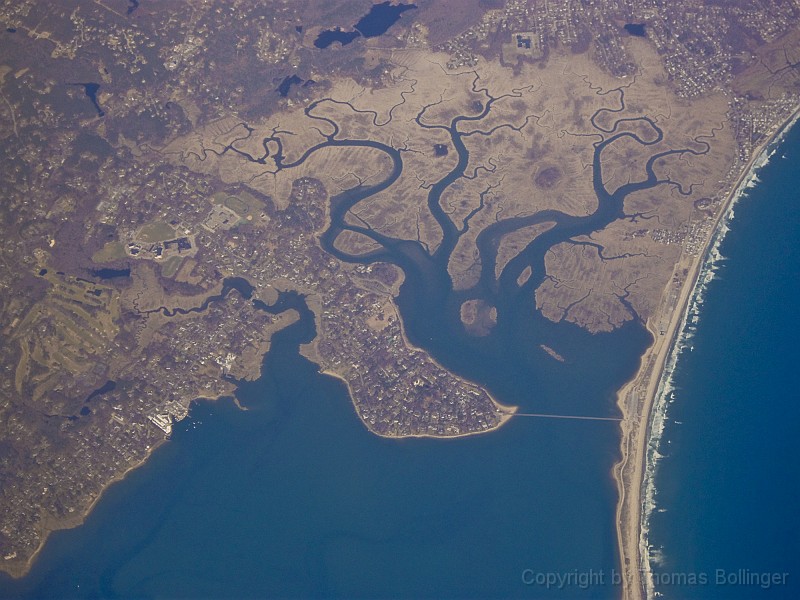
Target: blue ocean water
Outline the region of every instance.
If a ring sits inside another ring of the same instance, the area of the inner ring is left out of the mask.
[[[678,362],[674,377],[674,402],[669,406],[656,481],[656,508],[651,521],[650,542],[662,557],[655,569],[656,590],[668,598],[800,598],[800,514],[797,509],[800,490],[800,395],[798,391],[800,267],[800,127],[794,127],[758,176],[760,182],[735,206],[735,216],[719,251],[725,257],[714,280],[708,285],[696,332]]]
[[[313,324],[306,320],[276,336],[261,379],[242,388],[239,395],[250,410],[242,412],[229,401],[199,404],[146,465],[109,490],[81,528],[54,534],[28,578],[15,582],[0,576],[0,596],[77,598],[112,597],[618,597],[614,576],[618,558],[614,528],[615,488],[609,470],[618,457],[619,430],[615,422],[517,419],[493,434],[458,440],[385,440],[368,433],[355,415],[344,387],[298,355],[298,345],[313,336]],[[798,452],[791,444],[798,429],[798,408],[793,383],[798,354],[793,341],[798,329],[792,300],[798,297],[797,205],[800,131],[794,131],[761,175],[763,183],[737,206],[737,218],[721,251],[730,259],[710,288],[694,350],[681,360],[671,418],[684,424],[668,426],[664,444],[670,446],[658,480],[660,505],[668,511],[654,516],[652,540],[664,551],[663,573],[705,572],[713,580],[716,568],[739,577],[788,572],[787,582],[765,591],[751,585],[659,586],[670,597],[797,597],[798,525],[794,497],[798,489]],[[572,326],[540,324],[567,362],[559,363],[542,354],[529,371],[507,366],[491,385],[499,400],[530,410],[563,410],[579,414],[613,414],[614,391],[632,375],[648,337],[633,322],[614,334],[590,336]],[[503,364],[472,364],[463,356],[458,362],[473,374],[499,373]]]
[[[343,383],[318,373],[315,365],[298,355],[298,344],[313,337],[313,321],[306,318],[275,336],[261,379],[241,387],[238,396],[250,410],[240,411],[229,401],[196,404],[189,418],[176,427],[171,441],[157,450],[148,463],[108,490],[81,528],[54,533],[28,577],[16,582],[0,577],[0,596],[33,598],[196,597],[463,597],[607,598],[619,594],[611,575],[618,562],[614,524],[616,490],[609,471],[618,458],[619,430],[616,422],[518,418],[493,434],[454,440],[389,440],[370,434],[357,419]],[[608,361],[596,360],[597,376],[586,376],[583,389],[576,389],[592,406],[613,404],[614,390],[632,375],[645,340],[637,327],[627,331],[638,343],[616,348],[623,367],[611,371]],[[522,372],[519,387],[528,390],[528,397],[514,398],[533,408],[542,390]],[[556,379],[574,373],[574,366],[552,360],[543,351]]]

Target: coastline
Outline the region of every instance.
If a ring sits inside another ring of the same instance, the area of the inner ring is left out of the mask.
[[[473,431],[452,435],[415,434],[403,435],[388,435],[375,432],[369,426],[361,417],[355,403],[355,398],[349,383],[343,375],[335,371],[323,367],[321,358],[317,350],[321,337],[319,330],[320,316],[322,309],[319,299],[313,292],[309,292],[306,298],[308,306],[314,317],[317,334],[311,342],[300,345],[299,351],[301,355],[319,367],[320,373],[341,380],[346,386],[352,407],[363,426],[372,434],[385,439],[410,439],[414,438],[455,439],[494,432],[508,422],[518,411],[520,407],[501,404],[487,391],[480,386],[453,373],[453,377],[464,384],[476,387],[482,390],[486,393],[498,412],[502,415],[497,425],[481,431]],[[400,270],[398,279],[392,285],[381,290],[370,288],[363,288],[371,293],[384,294],[391,306],[400,327],[400,333],[407,348],[425,353],[429,359],[440,368],[448,370],[432,356],[411,343],[406,334],[404,321],[395,303],[395,299],[404,280],[404,273]]]
[[[27,560],[3,564],[0,570],[8,575],[13,579],[20,579],[28,575],[46,544],[51,534],[57,531],[73,529],[82,525],[109,489],[115,484],[125,479],[129,473],[139,468],[148,462],[154,451],[169,440],[165,438],[158,441],[148,449],[144,457],[139,461],[113,477],[100,491],[84,511],[62,520],[50,518],[42,521],[41,539],[39,545],[35,551]]]
[[[355,398],[349,383],[345,377],[339,373],[328,369],[322,369],[320,373],[341,380],[347,388],[353,409],[360,421],[371,434],[387,439],[407,439],[418,438],[451,439],[461,438],[489,433],[496,431],[509,421],[518,411],[520,407],[501,404],[487,391],[480,386],[465,379],[455,374],[451,375],[464,384],[479,388],[485,392],[498,412],[502,415],[497,425],[480,431],[473,431],[452,435],[415,434],[403,435],[390,435],[378,433],[372,430],[362,418],[355,404]],[[387,297],[398,321],[403,340],[407,347],[419,351],[423,351],[411,343],[406,336],[404,323],[401,315],[395,304],[394,299],[402,282],[402,277],[387,293]],[[316,351],[316,346],[321,336],[317,335],[311,343],[301,348],[301,354],[316,364],[320,366],[320,359]],[[426,353],[429,359],[439,367],[446,370],[434,357]],[[313,310],[316,320],[317,312]]]
[[[486,392],[494,405],[502,415],[498,424],[485,430],[468,432],[452,435],[415,434],[403,435],[390,435],[378,433],[372,430],[367,423],[363,420],[358,412],[355,408],[352,391],[349,383],[343,376],[336,372],[328,370],[321,370],[321,374],[335,378],[343,382],[347,389],[355,412],[361,422],[370,434],[386,439],[403,439],[426,438],[442,440],[454,439],[474,436],[493,432],[497,430],[510,420],[518,411],[518,407],[502,405],[490,394]],[[460,380],[473,385],[465,380],[459,378]]]
[[[141,460],[117,474],[103,486],[99,493],[84,510],[65,519],[43,518],[40,543],[34,553],[24,561],[11,559],[0,563],[0,572],[6,573],[13,579],[21,579],[31,571],[51,534],[57,531],[71,529],[81,526],[86,520],[105,493],[116,483],[125,479],[129,473],[146,464],[155,450],[168,441],[166,437],[152,446]],[[490,394],[486,392],[493,404],[501,415],[497,425],[484,430],[444,436],[428,434],[402,435],[395,436],[376,433],[370,429],[367,423],[363,421],[355,407],[352,391],[347,380],[341,374],[328,370],[321,370],[322,374],[331,376],[345,382],[354,410],[364,426],[371,433],[380,437],[392,439],[419,438],[453,439],[489,433],[497,430],[510,420],[518,410],[518,407],[502,405]],[[270,286],[283,292],[290,289],[306,294],[310,310],[317,321],[320,308],[318,298],[311,292],[294,285],[280,285],[291,282],[271,281]],[[316,352],[316,344],[320,341],[318,336],[308,344],[301,344],[300,353],[319,366],[319,358]],[[410,343],[406,336],[402,319],[394,303],[392,293],[388,293],[389,298],[398,320],[404,341],[409,348],[418,349]],[[222,394],[216,398],[202,398],[213,402],[225,397],[231,396],[236,407],[241,410],[249,410],[241,404],[235,394]],[[460,381],[472,386],[481,387],[458,376],[453,375]],[[401,280],[393,288],[392,292],[397,293]],[[443,368],[436,360],[429,356],[434,363]],[[293,320],[285,326],[293,324],[297,319]]]
[[[702,294],[707,283],[713,278],[714,266],[720,257],[718,247],[724,237],[736,203],[757,180],[757,172],[767,161],[782,138],[800,119],[800,106],[788,118],[774,128],[756,148],[728,193],[703,253],[687,264],[682,257],[676,268],[689,267],[689,273],[673,304],[669,290],[665,290],[658,309],[648,321],[647,326],[655,341],[642,357],[636,375],[618,391],[617,402],[622,414],[620,447],[621,459],[614,465],[613,474],[619,494],[616,512],[616,527],[622,583],[622,597],[627,600],[652,597],[654,593],[646,521],[652,506],[654,490],[653,476],[658,456],[658,446],[664,422],[664,411],[670,390],[671,376],[687,335],[687,321],[702,302]],[[666,328],[656,327],[655,323],[669,313],[669,323]]]
[[[143,458],[115,475],[107,482],[103,486],[98,494],[83,511],[70,515],[66,518],[60,519],[51,517],[41,519],[41,537],[38,547],[26,560],[7,560],[0,562],[0,572],[5,573],[13,579],[20,579],[24,577],[30,572],[52,533],[57,531],[73,529],[82,525],[86,520],[102,497],[114,484],[125,479],[129,473],[139,468],[148,462],[154,451],[169,441],[169,436],[156,441],[146,452]],[[246,406],[242,405],[233,390],[229,393],[223,393],[215,397],[199,396],[192,398],[189,402],[189,406],[200,400],[205,400],[211,402],[217,402],[225,398],[231,398],[237,409],[244,411],[249,410]],[[257,378],[261,375],[264,353],[261,357]],[[290,326],[298,319],[292,318],[281,329]],[[184,419],[179,419],[172,424],[178,423]]]
[[[756,148],[726,197],[706,246],[700,256],[690,258],[690,272],[680,290],[674,308],[668,313],[658,311],[648,320],[647,327],[654,337],[654,342],[641,358],[637,374],[619,390],[617,399],[622,415],[621,457],[613,471],[619,494],[616,528],[623,574],[623,595],[627,598],[650,597],[652,590],[645,525],[648,477],[652,477],[652,465],[648,459],[654,456],[660,430],[656,425],[656,419],[668,393],[671,371],[680,353],[687,323],[706,283],[713,277],[713,264],[719,257],[717,248],[725,233],[736,202],[757,179],[756,174],[774,152],[774,147],[800,118],[799,108],[792,115],[773,130]],[[31,570],[52,532],[80,527],[109,488],[148,461],[153,452],[164,443],[166,439],[154,444],[141,460],[125,469],[108,481],[84,511],[64,519],[43,519],[42,524],[42,538],[35,552],[25,561],[7,561],[0,569],[16,579],[24,577]],[[518,412],[518,407],[501,405],[490,393],[486,392],[500,416],[497,424],[486,429],[450,435],[419,434],[405,435],[386,435],[373,432],[356,411],[367,430],[380,437],[395,439],[410,438],[457,438],[493,432],[509,421]],[[403,339],[408,347],[421,350],[407,340],[403,321],[394,303],[393,296],[388,295],[399,322]],[[315,362],[312,356],[319,339],[318,335],[309,345],[301,345],[301,354]],[[660,335],[655,323],[667,313],[671,316],[664,335]],[[353,396],[348,381],[338,373],[322,370],[323,374],[330,375],[344,381],[352,400]],[[672,304],[666,292],[659,308]],[[457,379],[471,386],[481,387],[456,375]],[[317,307],[309,306],[317,319]],[[245,410],[238,402],[234,395],[234,401],[239,408]],[[441,366],[434,358],[427,355],[436,365]]]

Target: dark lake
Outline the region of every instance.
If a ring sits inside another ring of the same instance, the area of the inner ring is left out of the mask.
[[[646,37],[646,24],[629,23],[623,26],[626,32],[633,36],[640,37]]]
[[[383,35],[387,30],[399,20],[403,13],[416,8],[414,4],[394,4],[388,0],[384,2],[373,5],[369,13],[363,17],[355,24],[354,28],[367,38]]]
[[[339,28],[322,31],[313,44],[318,48],[326,48],[336,41],[346,46],[361,35],[367,38],[376,37],[382,35],[399,20],[404,12],[416,8],[415,4],[394,4],[389,1],[373,5],[369,12],[354,25],[354,31],[345,31]]]
[[[90,272],[92,276],[105,280],[117,278],[125,278],[130,277],[131,269],[129,268],[103,268],[99,269],[91,269]]]
[[[83,87],[86,95],[91,101],[97,112],[99,117],[103,117],[105,114],[99,104],[97,96],[100,89],[100,84],[89,82],[91,83],[81,83],[69,84]]]
[[[295,74],[284,78],[278,88],[279,96],[285,97],[288,95],[292,86],[303,83],[303,80]]]

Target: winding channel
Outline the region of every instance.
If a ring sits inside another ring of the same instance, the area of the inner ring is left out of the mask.
[[[476,114],[456,116],[448,125],[425,123],[425,112],[437,103],[423,107],[414,120],[419,127],[446,131],[459,160],[448,173],[428,189],[427,205],[442,234],[441,243],[432,251],[421,241],[393,238],[370,227],[368,223],[354,224],[347,221],[347,214],[361,202],[392,186],[403,173],[403,150],[373,140],[339,139],[340,128],[333,119],[313,114],[322,102],[336,102],[329,99],[318,100],[305,108],[306,115],[321,126],[316,130],[325,138],[292,162],[286,162],[278,129],[262,141],[264,155],[254,156],[236,148],[237,142],[248,138],[255,131],[243,123],[247,133],[220,151],[204,150],[219,155],[232,152],[252,162],[263,164],[271,157],[278,171],[300,165],[314,153],[323,148],[367,148],[383,153],[391,162],[391,172],[379,183],[354,187],[330,198],[330,225],[319,237],[323,249],[340,260],[348,263],[369,264],[383,262],[393,264],[403,270],[405,277],[397,302],[410,340],[427,350],[447,367],[464,372],[464,360],[454,359],[450,350],[455,345],[468,347],[477,355],[498,355],[500,347],[519,337],[518,331],[527,331],[526,343],[539,343],[536,332],[543,326],[544,318],[534,308],[534,293],[546,278],[545,257],[550,248],[562,243],[594,246],[602,260],[613,260],[602,255],[602,246],[573,239],[601,230],[618,219],[647,219],[645,214],[625,214],[624,203],[629,194],[669,184],[681,195],[692,194],[678,183],[655,174],[654,167],[658,160],[673,155],[703,155],[710,150],[709,143],[695,137],[696,148],[672,148],[652,154],[645,163],[643,179],[626,183],[610,191],[603,182],[603,152],[617,141],[629,138],[645,149],[664,141],[663,130],[647,116],[618,118],[605,127],[597,123],[598,117],[623,113],[625,109],[624,87],[603,94],[619,93],[618,108],[600,108],[589,119],[596,131],[590,134],[570,134],[593,138],[593,187],[598,202],[594,212],[584,216],[571,215],[558,210],[543,210],[530,215],[507,218],[493,223],[478,233],[476,241],[480,263],[480,278],[471,289],[455,291],[448,270],[448,264],[459,240],[469,229],[469,221],[483,206],[483,202],[457,226],[441,205],[442,194],[461,177],[475,177],[465,174],[471,156],[463,138],[476,134],[489,135],[498,127],[524,128],[501,124],[488,132],[459,130],[460,123],[480,121],[488,115],[496,101],[509,96],[521,96],[520,90],[493,98],[484,88],[485,102],[475,102]],[[459,317],[460,306],[466,299],[480,299],[497,308],[497,325],[487,337],[478,341],[466,333]],[[503,237],[519,229],[547,222],[554,223],[551,228],[537,236],[504,266],[498,278],[495,269],[499,244]],[[380,247],[358,255],[345,252],[336,246],[337,239],[346,230],[368,237]],[[617,296],[644,330],[643,325],[627,299],[628,291]],[[531,274],[523,281],[521,276],[528,268]],[[631,130],[625,125],[634,125],[640,133]]]

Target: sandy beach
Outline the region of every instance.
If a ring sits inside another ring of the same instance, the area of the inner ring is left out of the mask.
[[[669,374],[666,368],[676,357],[689,310],[699,286],[705,286],[706,280],[700,276],[722,234],[734,205],[754,179],[758,168],[764,164],[771,146],[800,118],[800,108],[785,121],[774,129],[754,151],[739,177],[729,191],[704,251],[698,257],[682,256],[675,270],[688,268],[686,280],[677,294],[670,287],[665,291],[657,310],[647,324],[655,342],[642,357],[637,375],[618,392],[617,401],[623,416],[621,424],[621,459],[615,466],[613,473],[619,493],[616,516],[616,526],[622,574],[622,597],[627,600],[653,596],[647,539],[643,534],[644,483],[648,467],[648,448],[651,442],[656,402],[664,393]]]

